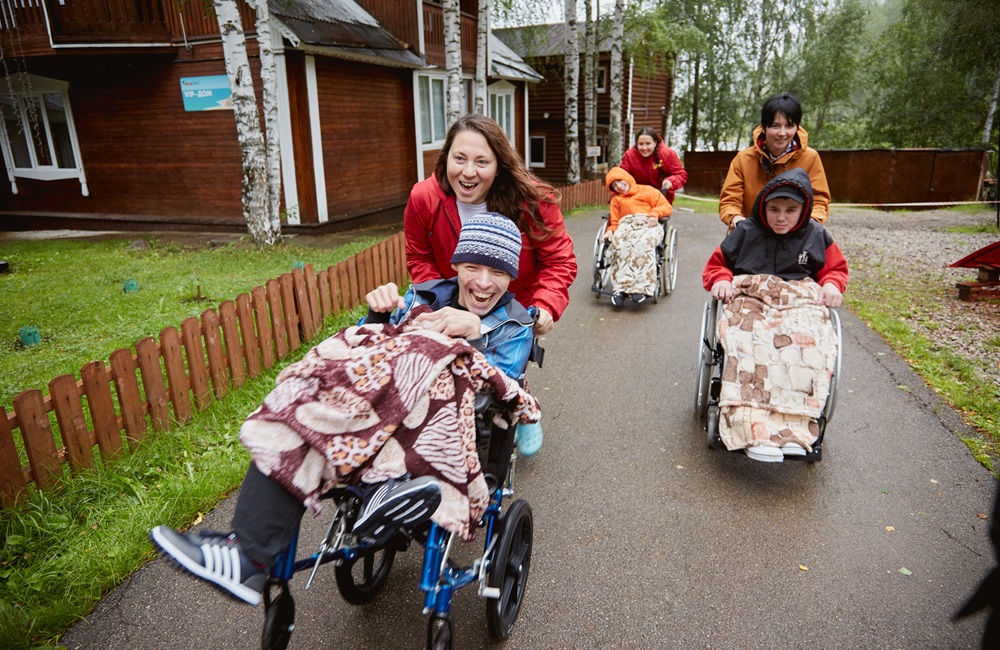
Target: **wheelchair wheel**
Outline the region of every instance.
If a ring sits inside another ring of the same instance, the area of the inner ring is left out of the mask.
[[[491,636],[498,641],[508,637],[518,616],[526,585],[529,571],[533,533],[533,521],[531,508],[525,500],[515,500],[504,516],[500,527],[499,538],[488,572],[488,586],[498,588],[500,592],[499,598],[487,600],[486,618]]]
[[[665,256],[662,273],[663,279],[663,295],[670,295],[674,290],[676,284],[677,278],[678,257],[677,256],[677,231],[674,227],[669,227],[666,237]]]
[[[709,386],[714,365],[715,365],[714,352],[717,343],[715,329],[717,314],[717,301],[710,300],[705,303],[698,345],[696,390],[694,407],[696,417],[703,420],[706,416],[709,393]]]
[[[709,407],[705,425],[706,429],[707,446],[711,449],[716,448],[720,442],[719,437],[719,423],[720,413],[718,407]]]
[[[336,581],[340,592],[345,601],[353,605],[363,605],[372,601],[380,592],[391,570],[396,552],[396,548],[391,545],[378,548],[365,549],[355,560],[342,560],[335,568]]]
[[[611,251],[609,243],[602,239],[607,224],[602,220],[595,236],[593,265],[594,265],[592,290],[598,299],[609,284],[611,279],[611,272],[610,263]]]
[[[452,650],[452,638],[451,623],[448,618],[434,616],[428,621],[427,650]]]
[[[264,595],[265,613],[265,620],[262,635],[262,650],[285,650],[290,641],[291,634],[294,628],[294,602],[286,582],[267,584]],[[276,588],[278,592],[276,596],[271,597],[271,588]]]

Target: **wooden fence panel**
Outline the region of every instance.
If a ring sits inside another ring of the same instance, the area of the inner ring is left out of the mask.
[[[275,279],[271,279],[266,284],[266,291],[268,304],[270,309],[271,321],[273,327],[278,359],[284,358],[289,352],[288,339],[280,294],[280,283]]]
[[[229,383],[221,338],[218,312],[213,309],[206,309],[201,316],[202,328],[208,361],[209,373],[212,383],[215,397],[218,401],[229,393]]]
[[[236,302],[239,327],[242,336],[243,352],[246,363],[247,374],[250,379],[257,377],[261,373],[260,360],[260,350],[255,327],[250,297],[246,294],[240,294],[237,298]]]
[[[121,433],[111,394],[108,374],[105,364],[101,361],[92,361],[84,366],[81,370],[81,375],[95,433],[97,444],[103,459],[109,460],[119,456],[123,446]]]
[[[315,332],[313,324],[312,307],[310,297],[307,290],[304,271],[300,268],[295,268],[292,274],[293,285],[296,308],[296,312],[299,316],[299,324],[301,328],[301,335],[303,340],[311,340]]]
[[[267,296],[266,290],[261,286],[257,286],[251,291],[253,308],[256,322],[261,355],[261,362],[264,369],[270,369],[275,363],[274,345],[274,337],[272,332],[270,318],[268,313]]]
[[[329,270],[331,282],[331,306],[334,313],[338,314],[345,308],[343,299],[347,290],[346,277],[346,266],[344,261],[334,266],[331,266]]]
[[[388,240],[382,240],[378,246],[380,258],[380,278],[378,286],[380,286],[389,282],[391,277],[389,267],[391,251],[391,248]]]
[[[94,466],[93,446],[96,442],[88,429],[80,398],[80,386],[73,375],[60,375],[49,383],[50,400],[55,413],[62,440],[71,468],[77,472]]]
[[[56,447],[45,405],[42,391],[35,389],[22,392],[14,400],[14,409],[17,414],[33,481],[40,487],[47,487],[52,485],[61,477],[63,460]]]
[[[331,314],[330,287],[330,280],[328,270],[321,270],[317,275],[317,285],[319,296],[322,321],[325,321]]]
[[[126,436],[132,447],[145,437],[147,428],[145,416],[146,412],[139,390],[136,374],[136,361],[129,349],[118,349],[109,356],[109,362],[118,400]]]
[[[7,414],[4,408],[0,407],[0,501],[6,507],[14,505],[18,495],[27,483],[13,439],[12,429],[9,423]]]
[[[358,284],[358,256],[354,255],[346,261],[346,272],[349,289],[348,290],[348,296],[345,309],[349,310],[354,308],[360,302],[360,298]]]
[[[188,374],[195,407],[199,412],[204,410],[211,404],[211,394],[209,384],[209,380],[204,349],[201,336],[201,327],[197,318],[189,317],[183,321],[181,330],[184,349],[187,362]]]
[[[168,382],[168,388],[176,419],[178,423],[184,423],[192,419],[192,409],[190,393],[190,384],[184,367],[184,363],[181,351],[180,335],[176,327],[167,327],[160,332],[160,347]]]
[[[136,343],[137,358],[152,424],[155,431],[164,431],[170,427],[168,400],[160,362],[159,348],[155,340],[150,337],[145,337]]]
[[[373,256],[372,249],[366,249],[359,254],[358,269],[358,300],[353,304],[357,305],[369,290],[372,286],[373,278]]]
[[[309,301],[310,313],[312,320],[313,334],[321,328],[323,318],[321,312],[321,307],[318,301],[318,289],[315,270],[313,264],[307,264],[304,270],[305,274],[305,286]]]
[[[300,347],[301,343],[299,331],[299,314],[296,309],[294,283],[292,274],[286,273],[279,277],[279,282],[281,293],[281,299],[285,321],[286,333],[288,337],[288,341],[289,351],[295,351]]]
[[[238,328],[236,309],[232,301],[224,301],[220,306],[219,311],[222,329],[224,336],[227,361],[230,372],[233,388],[239,388],[244,384],[246,376],[243,351]]]

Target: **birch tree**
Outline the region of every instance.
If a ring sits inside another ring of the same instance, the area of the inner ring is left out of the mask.
[[[479,0],[479,8],[477,34],[477,61],[474,94],[475,98],[474,109],[476,113],[487,115],[487,104],[488,44],[490,29],[491,0]]]
[[[241,150],[243,172],[242,185],[242,200],[243,212],[251,238],[255,243],[269,245],[276,243],[280,237],[280,226],[268,220],[268,172],[265,148],[246,49],[245,37],[235,0],[213,0],[222,40],[227,74],[229,78],[239,145]]]
[[[569,185],[578,184],[580,180],[580,161],[578,120],[579,53],[576,23],[577,19],[576,0],[565,0],[566,39],[564,52],[565,70],[565,96],[566,160],[567,169],[566,180]]]
[[[280,232],[281,165],[280,156],[280,142],[278,118],[277,78],[269,11],[267,0],[257,0],[255,8],[257,23],[258,46],[260,54],[266,149],[266,158],[268,173],[268,210],[266,218],[273,229]]]
[[[622,41],[624,30],[624,24],[625,4],[624,0],[616,0],[612,28],[610,76],[609,90],[610,94],[610,118],[608,137],[608,154],[607,158],[609,165],[614,166],[620,163],[623,151],[622,140],[622,102],[623,88]]]
[[[585,0],[585,15],[584,78],[584,134],[585,146],[589,147],[597,145],[596,132],[596,98],[595,75],[596,35],[597,31],[595,18],[593,12],[592,0]],[[587,178],[594,178],[596,174],[595,163],[595,158],[588,155],[584,159],[584,170]]]
[[[462,87],[461,26],[459,0],[443,0],[442,6],[447,76],[446,122],[449,127],[462,115]]]

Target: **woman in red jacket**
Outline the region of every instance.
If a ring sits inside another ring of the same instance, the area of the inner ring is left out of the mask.
[[[661,191],[669,203],[673,203],[676,191],[683,187],[688,178],[688,174],[684,168],[677,153],[665,145],[663,141],[652,128],[643,127],[638,130],[635,145],[625,152],[620,167],[632,175],[638,184],[653,186]]]
[[[523,237],[518,277],[509,286],[522,305],[537,307],[536,333],[544,334],[551,330],[569,303],[569,288],[578,273],[572,242],[565,229],[556,191],[529,172],[499,126],[489,118],[476,114],[460,117],[449,130],[433,174],[412,188],[404,213],[404,224],[408,270],[414,283],[455,276],[451,262],[463,221],[474,214],[496,212],[515,220]]]

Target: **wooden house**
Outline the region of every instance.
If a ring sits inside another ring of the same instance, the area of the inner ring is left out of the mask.
[[[209,3],[169,0],[0,0],[0,140],[7,182],[0,184],[0,231],[43,228],[144,229],[244,228],[241,205],[241,161],[218,25]],[[444,138],[445,60],[441,0],[269,0],[277,62],[278,109],[282,155],[283,225],[306,231],[400,219],[411,186],[431,172]],[[501,123],[522,155],[527,150],[527,85],[542,78],[504,45],[493,40],[488,70],[489,114]],[[468,108],[476,62],[478,0],[461,0],[462,68]],[[261,99],[254,10],[238,1],[259,104]]]
[[[565,184],[567,176],[565,136],[565,54],[566,27],[563,23],[496,29],[495,34],[545,78],[529,88],[529,127],[530,135],[528,164],[539,177],[556,184]],[[623,150],[634,142],[634,131],[646,125],[661,135],[665,132],[668,111],[673,97],[673,77],[666,71],[643,74],[634,63],[625,58],[623,65],[622,115]],[[607,163],[607,140],[610,121],[610,92],[611,38],[603,38],[599,41],[595,80],[597,95],[597,142],[601,151],[597,163]],[[584,132],[585,89],[583,55],[581,54],[579,85],[579,124],[581,171],[585,168],[583,163],[587,153]],[[582,23],[578,25],[578,38],[583,44],[584,30]]]

